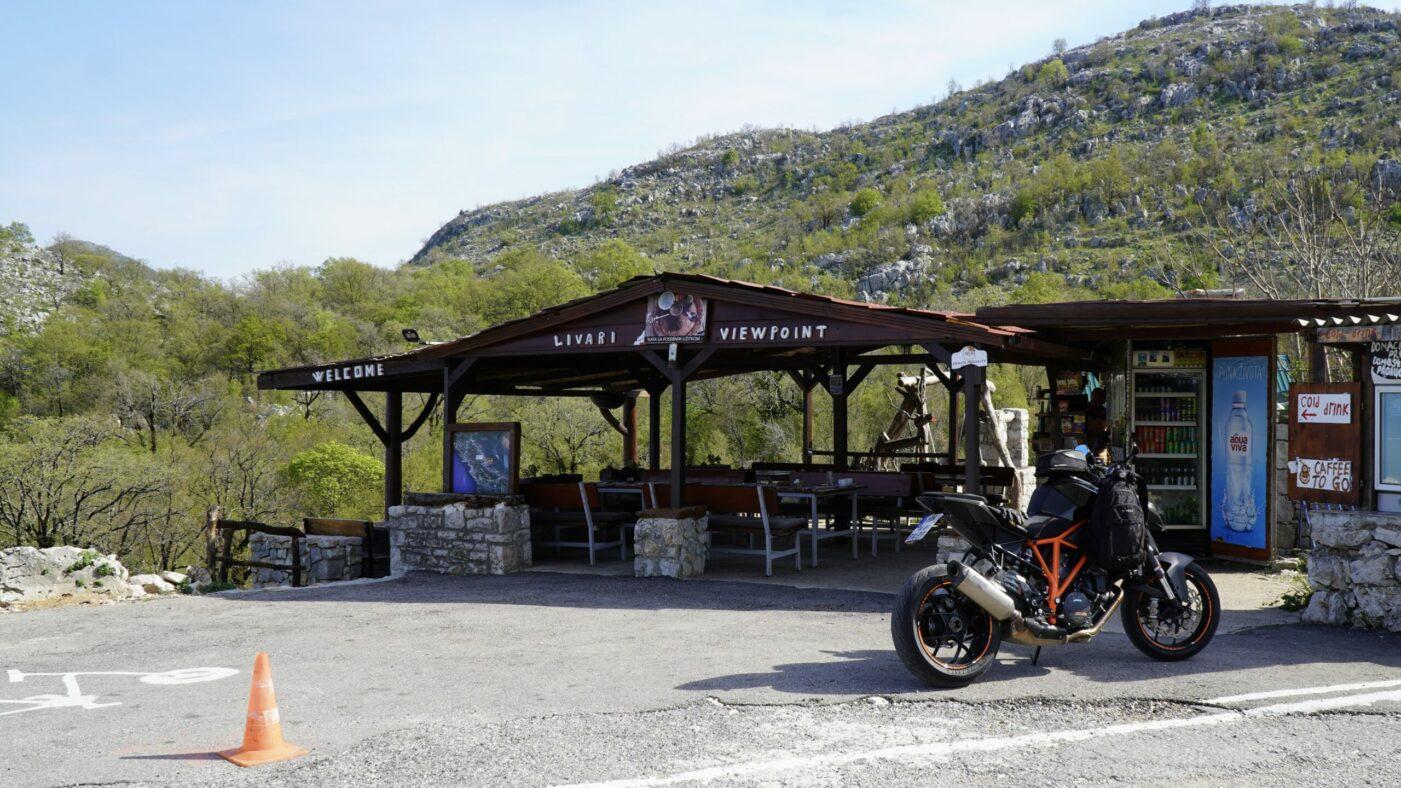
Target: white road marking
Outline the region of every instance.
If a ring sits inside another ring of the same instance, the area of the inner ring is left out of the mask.
[[[45,709],[78,708],[89,710],[121,705],[118,701],[97,703],[98,696],[83,694],[78,682],[78,676],[134,676],[144,683],[158,685],[171,685],[195,683],[216,680],[237,674],[238,670],[229,668],[201,667],[152,673],[125,671],[97,671],[54,673],[27,673],[14,669],[8,669],[5,673],[10,684],[24,682],[27,678],[42,677],[59,678],[65,689],[65,694],[41,694],[19,699],[0,699],[0,704],[21,705],[25,707],[0,712],[0,716],[4,716]]]
[[[1117,724],[1098,728],[1052,731],[1005,737],[991,737],[913,745],[904,745],[853,753],[832,753],[738,763],[649,778],[627,779],[575,785],[571,788],[641,788],[687,782],[700,782],[794,770],[813,770],[870,760],[921,757],[942,758],[964,752],[990,752],[1019,748],[1040,748],[1110,736],[1123,736],[1154,731],[1233,724],[1254,718],[1314,713],[1343,708],[1364,707],[1383,702],[1401,702],[1401,690],[1388,691],[1277,704],[1239,711],[1222,711],[1190,717]]]
[[[1212,705],[1221,705],[1240,702],[1309,695],[1324,694],[1401,686],[1401,680],[1385,680],[1368,682],[1301,688],[1274,690],[1213,698],[1202,702]]]

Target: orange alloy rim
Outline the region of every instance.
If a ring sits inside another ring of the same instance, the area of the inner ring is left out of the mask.
[[[931,661],[943,668],[950,670],[960,670],[975,664],[985,656],[991,646],[994,627],[992,616],[981,610],[977,611],[986,623],[986,632],[981,635],[982,645],[976,656],[961,664],[957,664],[940,658],[937,653],[938,643],[932,648],[925,637],[923,622],[926,618],[925,613],[926,607],[934,603],[930,600],[939,590],[947,590],[952,596],[952,582],[946,580],[930,588],[921,600],[913,625],[915,629],[915,635],[926,655]],[[970,637],[974,634],[970,629],[962,637]]]

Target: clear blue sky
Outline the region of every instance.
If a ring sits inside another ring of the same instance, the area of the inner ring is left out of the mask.
[[[284,262],[310,265],[340,254],[393,266],[460,208],[583,185],[676,143],[750,124],[822,129],[920,105],[942,95],[951,77],[966,85],[1046,54],[1058,36],[1075,46],[1189,6],[1190,1],[1022,0],[1015,2],[515,2],[34,2],[6,3],[0,39],[0,222],[25,221],[43,241],[62,230],[162,266],[183,266],[225,278]]]

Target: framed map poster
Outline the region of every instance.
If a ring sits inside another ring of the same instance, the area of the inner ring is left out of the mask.
[[[449,493],[502,496],[515,494],[518,486],[520,443],[520,422],[482,423],[452,424],[447,427],[448,437],[445,461],[450,469]]]

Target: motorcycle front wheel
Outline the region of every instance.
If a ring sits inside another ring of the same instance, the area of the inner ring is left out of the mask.
[[[1194,563],[1187,566],[1185,578],[1188,592],[1187,606],[1180,606],[1138,591],[1130,591],[1123,604],[1122,618],[1125,631],[1132,643],[1146,655],[1161,661],[1177,661],[1190,658],[1205,648],[1214,635],[1220,620],[1220,599],[1214,583],[1205,570]]]
[[[987,612],[955,590],[944,565],[940,564],[924,568],[909,578],[896,600],[891,620],[892,637],[900,659],[911,673],[930,687],[955,688],[965,686],[978,678],[991,667],[1000,646],[1001,635],[999,623]]]

